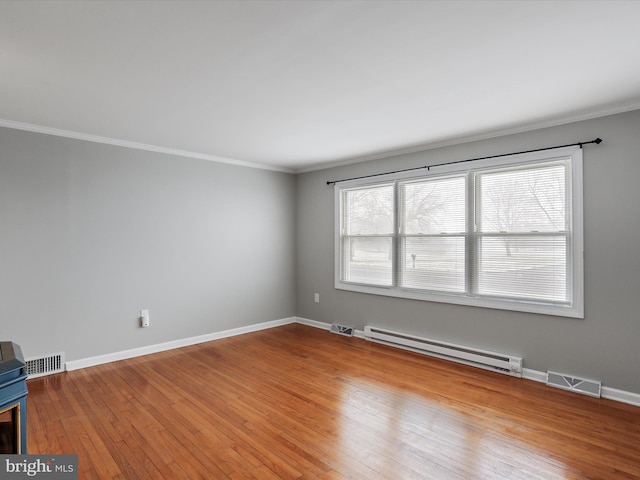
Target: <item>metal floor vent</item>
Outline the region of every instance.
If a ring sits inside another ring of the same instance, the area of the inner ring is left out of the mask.
[[[565,374],[548,371],[546,385],[595,397],[601,397],[601,382],[577,377],[573,377]]]
[[[331,325],[330,332],[350,337],[354,335],[354,331],[353,327],[343,325],[335,324],[335,323]]]
[[[61,372],[65,370],[64,363],[64,353],[58,353],[47,356],[26,360],[26,372],[29,379]]]

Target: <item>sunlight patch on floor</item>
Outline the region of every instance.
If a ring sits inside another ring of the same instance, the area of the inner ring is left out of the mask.
[[[491,418],[485,422],[454,408],[414,394],[400,391],[390,393],[372,383],[351,379],[344,387],[343,391],[338,449],[344,453],[340,460],[347,466],[352,463],[351,467],[363,463],[369,467],[368,478],[436,478],[440,480],[520,479],[525,480],[566,480],[564,464],[550,457],[550,452],[542,451],[514,438],[500,433]]]

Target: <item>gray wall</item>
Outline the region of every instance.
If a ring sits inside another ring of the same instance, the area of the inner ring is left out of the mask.
[[[295,175],[280,173],[0,128],[0,339],[18,342],[27,357],[65,351],[68,361],[295,316],[295,267],[292,252],[295,248]],[[151,328],[139,328],[138,315],[141,308],[151,309]]]
[[[495,351],[520,355],[524,358],[524,367],[540,371],[554,370],[601,380],[605,386],[640,393],[640,240],[640,188],[640,110],[540,130],[298,175],[297,196],[297,315],[320,322],[348,324],[360,329],[369,324]],[[599,146],[585,146],[584,158],[585,288],[585,319],[575,319],[402,299],[334,290],[334,222],[333,187],[326,186],[326,181],[423,165],[591,140],[599,136],[605,141]],[[320,293],[320,304],[313,301],[315,292]]]

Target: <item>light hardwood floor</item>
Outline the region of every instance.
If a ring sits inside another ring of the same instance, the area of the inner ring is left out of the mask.
[[[640,479],[640,408],[608,400],[596,399],[554,389],[538,383],[460,365],[296,324],[28,381],[28,453],[79,454],[79,479],[393,479],[474,480],[527,479]]]

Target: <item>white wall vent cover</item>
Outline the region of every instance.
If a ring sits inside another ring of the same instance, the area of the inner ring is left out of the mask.
[[[546,385],[587,395],[594,397],[601,397],[601,382],[577,377],[570,376],[566,374],[548,371],[547,376]]]
[[[353,336],[354,332],[354,331],[353,327],[337,324],[335,324],[335,323],[331,325],[330,332],[346,336]]]
[[[35,378],[56,373],[62,372],[65,370],[64,363],[64,352],[59,353],[46,356],[26,360],[26,372],[29,378]]]

